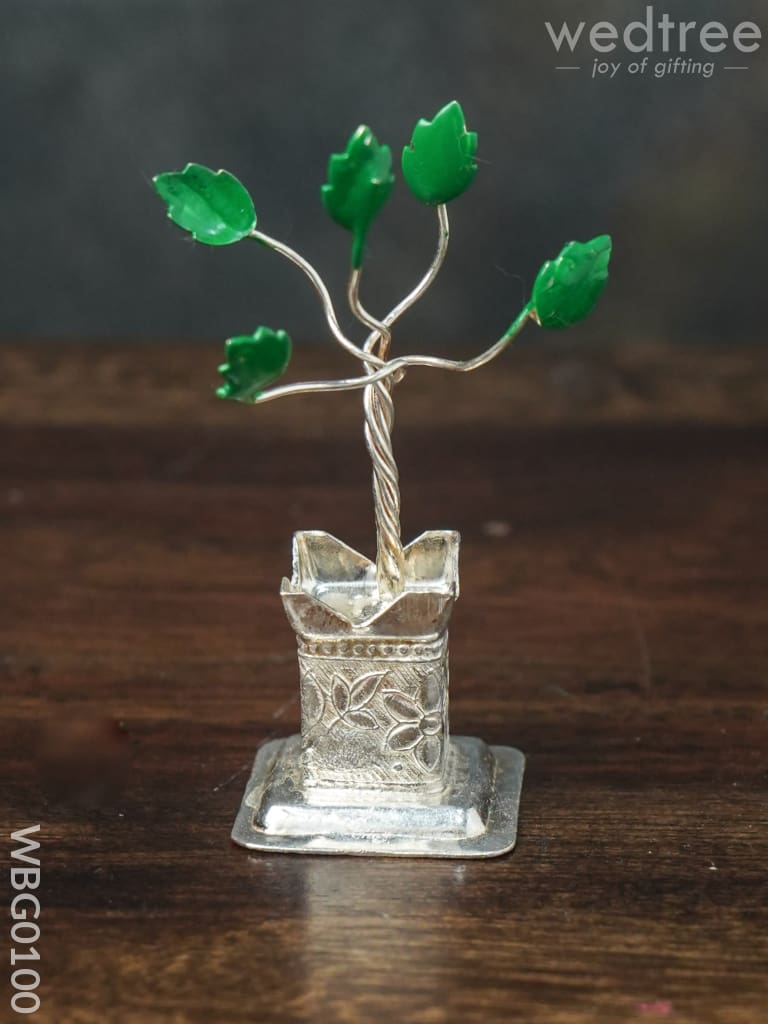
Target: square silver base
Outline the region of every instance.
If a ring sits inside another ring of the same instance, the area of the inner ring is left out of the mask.
[[[258,751],[232,833],[233,841],[249,849],[278,852],[466,858],[494,857],[509,852],[516,843],[518,812],[525,760],[521,752],[511,747],[488,747],[481,739],[452,736],[445,785],[432,793],[385,789],[346,789],[304,786],[300,760],[302,739],[297,735],[268,742]]]

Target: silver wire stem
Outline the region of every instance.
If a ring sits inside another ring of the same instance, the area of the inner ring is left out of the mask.
[[[327,322],[334,337],[340,345],[366,365],[380,367],[384,365],[382,360],[370,352],[366,352],[348,338],[341,329],[328,289],[316,269],[298,253],[286,244],[255,229],[250,232],[250,237],[266,247],[284,256],[301,270],[309,279],[320,298]]]
[[[391,439],[394,422],[393,388],[403,375],[389,376],[364,388],[365,439],[373,467],[373,487],[377,542],[376,569],[380,597],[390,599],[402,592],[404,585],[404,552],[402,542],[400,515],[401,503],[398,471]],[[436,277],[445,258],[449,239],[449,225],[446,205],[438,206],[438,240],[436,253],[426,273],[416,287],[387,314],[383,321],[379,321],[363,307],[359,295],[361,269],[353,270],[349,280],[347,296],[350,308],[357,319],[372,330],[363,346],[366,353],[375,351],[382,360],[387,358],[391,344],[391,325],[421,297]],[[374,371],[370,364],[365,365],[369,377]]]
[[[501,354],[520,332],[525,325],[528,319],[536,319],[531,306],[527,304],[505,334],[492,346],[479,355],[468,360],[460,361],[421,355],[401,357],[388,361],[376,371],[366,376],[329,380],[305,382],[281,386],[264,392],[254,398],[240,399],[249,404],[262,404],[272,400],[297,394],[335,392],[361,389],[390,377],[400,374],[412,367],[425,367],[448,370],[456,372],[468,372],[479,368]]]
[[[518,335],[529,318],[537,319],[531,302],[526,306],[502,337],[479,355],[467,360],[455,360],[419,355],[388,359],[391,342],[391,327],[426,291],[435,279],[445,259],[450,233],[446,206],[437,206],[439,234],[436,253],[423,279],[382,320],[378,320],[363,307],[359,296],[361,269],[352,270],[348,285],[347,296],[353,315],[371,331],[362,348],[347,338],[340,327],[328,289],[313,266],[289,246],[254,229],[250,235],[257,241],[286,257],[306,274],[320,298],[329,327],[335,339],[348,351],[362,362],[366,371],[364,376],[324,381],[312,381],[280,386],[246,400],[251,404],[259,404],[290,395],[364,389],[365,438],[373,466],[373,486],[377,536],[377,583],[381,599],[391,599],[402,592],[404,584],[404,555],[401,537],[399,476],[391,440],[394,417],[392,390],[410,367],[425,367],[462,372],[478,369],[498,356]]]
[[[394,423],[393,378],[389,376],[364,388],[365,439],[373,467],[373,487],[377,540],[376,574],[380,600],[390,600],[402,592],[404,585],[404,554],[401,536],[399,475],[394,455],[391,436]],[[354,269],[350,276],[347,296],[352,313],[372,331],[364,346],[367,353],[377,348],[379,357],[386,359],[391,342],[391,334],[388,326],[368,314],[359,300],[361,269]],[[368,377],[374,369],[366,365]]]
[[[446,205],[442,204],[437,207],[438,223],[438,241],[435,255],[425,275],[412,291],[397,304],[384,318],[382,322],[385,327],[390,327],[410,308],[421,298],[436,278],[445,260],[450,236],[450,232],[447,209]],[[379,333],[377,328],[367,339],[366,346]]]

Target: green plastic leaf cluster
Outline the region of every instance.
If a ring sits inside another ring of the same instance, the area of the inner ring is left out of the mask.
[[[463,111],[458,101],[452,101],[440,110],[430,122],[422,118],[415,126],[410,145],[405,147],[402,154],[402,167],[404,176],[409,187],[419,200],[428,205],[444,204],[456,198],[466,190],[473,180],[477,170],[477,165],[474,159],[478,141],[476,132],[467,132]]]
[[[361,125],[351,137],[343,153],[331,155],[328,167],[328,181],[322,187],[321,194],[324,205],[333,220],[353,233],[352,266],[357,269],[362,262],[366,236],[370,225],[388,199],[394,183],[394,177],[391,167],[391,152],[388,146],[379,144],[371,129]]]
[[[234,337],[227,340],[225,349],[227,362],[218,367],[218,372],[225,378],[225,383],[217,389],[216,396],[245,402],[256,399],[263,390],[286,370],[290,360],[292,347],[289,335],[283,330],[274,331],[261,325],[252,335]]]
[[[252,199],[243,185],[230,173],[190,162],[183,170],[158,174],[153,180],[156,191],[165,202],[169,218],[200,242],[218,246],[234,243],[254,233],[257,218]],[[351,137],[344,151],[330,156],[327,181],[322,187],[322,201],[331,218],[352,233],[352,269],[361,267],[368,230],[390,196],[394,183],[390,147],[380,144],[369,127],[360,126]],[[409,188],[420,201],[430,206],[447,203],[464,193],[476,175],[477,134],[467,130],[461,105],[455,100],[441,109],[431,121],[419,120],[402,155],[402,170]],[[543,264],[534,284],[531,300],[501,341],[514,336],[530,315],[546,329],[564,329],[591,314],[607,283],[613,241],[604,234],[586,243],[569,242],[555,259]],[[286,332],[261,326],[251,335],[232,337],[226,343],[226,362],[218,368],[225,381],[217,390],[217,396],[247,402],[257,400],[265,388],[285,371],[291,358],[291,340]]]
[[[247,236],[256,226],[256,215],[253,202],[247,190],[234,176],[225,170],[214,171],[199,164],[189,163],[183,170],[158,174],[153,180],[154,187],[166,204],[169,218],[180,227],[190,232],[197,241],[210,245],[220,246],[236,242]]]
[[[361,125],[351,137],[344,152],[332,155],[329,162],[327,183],[322,186],[322,201],[333,219],[353,233],[352,266],[356,269],[361,266],[368,229],[390,195],[394,181],[389,147],[379,143],[369,128]],[[467,131],[463,112],[459,102],[453,101],[440,110],[430,122],[422,118],[414,128],[411,143],[403,149],[402,168],[408,185],[417,198],[430,206],[446,203],[460,195],[471,183],[478,169],[474,157],[477,147],[477,134]]]
[[[603,235],[585,243],[571,242],[566,245],[556,259],[546,262],[542,267],[534,284],[531,303],[537,321],[543,328],[554,329],[565,328],[583,319],[592,312],[607,283],[612,244],[611,236]]]

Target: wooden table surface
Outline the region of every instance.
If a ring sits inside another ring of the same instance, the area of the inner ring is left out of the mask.
[[[254,752],[266,739],[298,730],[295,642],[277,595],[295,528],[323,528],[370,553],[373,535],[368,463],[361,438],[358,395],[311,397],[252,410],[211,399],[218,350],[211,346],[20,345],[0,350],[0,530],[2,582],[0,629],[7,864],[11,830],[41,823],[41,1011],[31,1019],[54,1024],[296,1022],[417,1024],[644,1022],[759,1024],[768,1020],[767,806],[768,692],[768,350],[557,349],[525,345],[499,367],[467,378],[415,372],[398,391],[397,447],[403,480],[404,534],[449,526],[462,531],[462,595],[452,623],[452,729],[521,748],[528,757],[518,847],[510,857],[478,862],[251,855],[230,843],[229,832]],[[317,371],[319,356],[299,354],[299,373]]]

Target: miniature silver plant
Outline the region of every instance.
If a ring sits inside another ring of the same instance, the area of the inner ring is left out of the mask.
[[[342,331],[329,291],[316,269],[292,248],[258,229],[253,200],[233,175],[194,164],[153,179],[171,219],[201,242],[220,246],[249,238],[288,259],[306,275],[319,296],[333,339],[361,363],[362,373],[341,379],[306,381],[273,386],[289,364],[292,340],[285,331],[266,328],[227,340],[219,397],[254,405],[313,392],[363,391],[365,441],[372,461],[377,548],[375,563],[321,530],[295,534],[292,577],[283,581],[281,596],[298,639],[302,710],[302,736],[268,744],[258,755],[232,837],[250,848],[305,851],[402,853],[448,856],[490,856],[512,848],[524,759],[518,751],[448,734],[448,622],[458,591],[458,534],[431,530],[404,547],[401,534],[399,476],[393,449],[394,391],[411,369],[421,367],[460,372],[477,370],[502,354],[530,319],[548,330],[566,327],[585,317],[595,305],[607,281],[611,242],[608,236],[567,244],[557,258],[542,265],[528,302],[495,343],[470,360],[455,360],[426,355],[391,356],[392,330],[398,320],[431,286],[444,262],[449,242],[448,204],[465,191],[476,175],[477,134],[467,131],[461,106],[454,100],[429,121],[420,120],[402,154],[403,177],[418,200],[436,209],[438,232],[436,254],[421,281],[382,319],[365,309],[360,292],[367,231],[391,194],[394,182],[391,153],[365,125],[356,130],[343,152],[331,156],[321,196],[327,212],[353,235],[347,298],[352,313],[369,333],[358,343]]]

